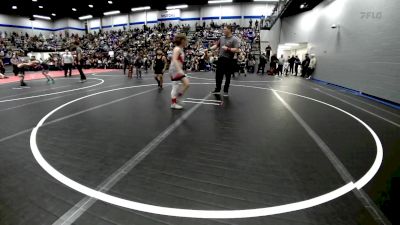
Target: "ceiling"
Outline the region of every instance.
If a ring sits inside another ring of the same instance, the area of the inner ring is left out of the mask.
[[[292,2],[288,7],[285,12],[284,11],[283,17],[292,16],[303,12],[308,11],[312,9],[324,0],[292,0]],[[303,8],[301,8],[302,3],[303,4],[306,6]]]
[[[209,0],[112,0],[112,4],[107,3],[109,0],[34,0],[1,0],[0,7],[0,14],[16,15],[24,17],[32,17],[32,15],[38,15],[49,16],[53,19],[64,18],[66,17],[71,18],[77,18],[86,15],[92,15],[96,17],[102,16],[105,11],[119,10],[123,13],[129,13],[132,7],[149,6],[153,9],[162,10],[168,5],[184,4],[193,5],[206,5]],[[311,9],[324,0],[292,0],[292,2],[284,13],[284,16],[291,16]],[[234,2],[254,2],[251,0],[234,0]],[[306,3],[307,6],[301,10],[300,5]],[[72,11],[72,8],[77,8],[76,12]],[[12,9],[12,6],[17,6],[17,9]],[[53,12],[57,16],[52,16]],[[88,7],[91,4],[93,8]],[[39,6],[43,6],[43,8],[39,8]]]
[[[107,11],[119,10],[123,13],[129,13],[132,7],[150,6],[154,9],[158,9],[163,10],[168,5],[184,4],[193,5],[206,5],[209,0],[112,0],[113,4],[109,4],[107,0],[37,0],[37,2],[33,2],[32,0],[1,0],[0,7],[0,14],[16,15],[26,17],[30,17],[33,15],[37,15],[50,16],[54,19],[67,17],[72,18],[77,18],[86,15],[92,15],[95,17],[103,16],[103,13]],[[234,2],[252,2],[252,0],[234,0]],[[93,5],[93,8],[88,7],[89,3]],[[17,9],[12,9],[13,5],[17,6]],[[72,8],[77,8],[76,12],[72,11]],[[56,16],[51,16],[52,12],[56,14]],[[42,10],[39,6],[43,6]]]

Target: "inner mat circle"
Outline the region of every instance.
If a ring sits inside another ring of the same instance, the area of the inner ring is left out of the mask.
[[[324,102],[305,96],[285,91],[275,90],[275,89],[259,87],[243,85],[231,85],[237,87],[250,88],[273,91],[299,97],[323,104],[339,111],[351,117],[363,125],[370,133],[374,139],[376,144],[376,157],[373,164],[367,173],[360,179],[356,182],[350,182],[343,186],[330,192],[310,199],[283,205],[261,208],[237,210],[199,210],[164,207],[132,201],[107,194],[93,189],[79,183],[65,176],[49,164],[42,155],[37,145],[37,134],[40,128],[50,116],[59,110],[73,103],[93,96],[116,91],[141,87],[151,87],[156,85],[152,84],[150,85],[143,85],[126,87],[113,89],[92,94],[70,101],[54,109],[41,119],[31,133],[30,140],[30,144],[31,150],[36,160],[44,170],[56,179],[67,186],[81,193],[96,199],[118,206],[134,210],[161,215],[191,218],[208,218],[223,219],[246,218],[257,217],[280,214],[304,209],[316,206],[328,202],[346,194],[356,188],[360,189],[372,179],[378,171],[381,165],[383,157],[383,150],[381,142],[379,138],[372,128],[359,118],[342,109]],[[192,85],[211,85],[216,83],[192,83]]]

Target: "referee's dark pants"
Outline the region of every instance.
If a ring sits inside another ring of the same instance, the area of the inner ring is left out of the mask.
[[[66,78],[68,73],[69,71],[69,75],[71,78],[72,72],[72,63],[65,63],[64,66],[64,74]]]
[[[19,72],[19,69],[17,65],[13,64],[13,72],[15,76],[17,76]]]
[[[218,62],[216,72],[216,87],[215,91],[218,92],[222,91],[221,90],[222,82],[225,75],[226,80],[225,81],[224,92],[228,92],[229,90],[229,88],[231,77],[234,71],[235,65],[234,66],[234,61],[235,60],[224,57],[220,57],[219,59],[218,57]]]
[[[130,62],[126,61],[125,60],[123,68],[124,76],[126,73],[126,69],[129,69],[129,63]]]
[[[81,80],[86,80],[86,77],[82,69],[83,67],[82,63],[77,65],[76,66],[80,74]]]

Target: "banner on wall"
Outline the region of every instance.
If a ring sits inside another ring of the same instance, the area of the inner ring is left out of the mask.
[[[171,10],[167,10],[161,11],[160,10],[158,19],[163,19],[176,18],[180,18],[181,12],[181,10],[179,9],[175,9]]]

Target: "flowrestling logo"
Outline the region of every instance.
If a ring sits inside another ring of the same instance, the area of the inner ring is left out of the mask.
[[[165,10],[160,12],[159,18],[175,18],[180,17],[180,10],[178,9],[175,9],[171,10]]]
[[[367,11],[365,12],[360,12],[360,18],[363,19],[382,19],[383,15],[382,12]]]

